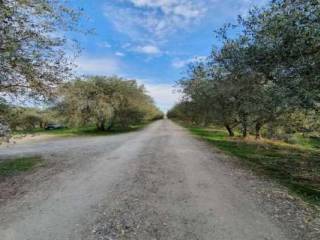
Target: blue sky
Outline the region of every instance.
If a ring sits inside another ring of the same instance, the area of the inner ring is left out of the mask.
[[[220,45],[215,38],[214,30],[229,22],[234,22],[239,14],[244,15],[252,6],[265,4],[268,0],[133,0],[71,0],[71,5],[82,8],[88,19],[82,21],[83,27],[95,29],[95,35],[88,35],[76,36],[83,50],[76,62],[78,66],[77,72],[83,74],[118,75],[126,78],[137,79],[140,83],[145,85],[149,93],[154,99],[157,105],[164,111],[172,107],[179,97],[174,91],[174,85],[177,80],[182,77],[188,63],[199,57],[208,56],[213,46]]]

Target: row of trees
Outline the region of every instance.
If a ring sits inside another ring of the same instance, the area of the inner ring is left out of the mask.
[[[99,130],[108,130],[114,127],[126,128],[130,125],[157,119],[162,118],[162,112],[156,108],[151,97],[147,95],[143,85],[139,86],[135,80],[127,80],[117,77],[103,77],[97,76],[95,77],[81,78],[67,83],[60,87],[59,94],[62,98],[58,98],[56,109],[63,115],[68,117],[68,123],[72,125],[82,125],[95,124]]]
[[[37,128],[44,128],[50,123],[60,123],[70,127],[76,127],[95,126],[99,130],[110,130],[115,127],[125,129],[132,125],[162,118],[162,112],[156,108],[151,98],[147,95],[143,85],[139,86],[135,80],[127,80],[116,77],[108,77],[96,76],[94,77],[84,77],[61,84],[55,94],[55,98],[50,101],[50,106],[42,109],[30,107],[25,107],[10,105],[3,98],[0,102],[0,112],[2,117],[9,125],[11,130],[29,130]]]
[[[2,104],[0,107],[0,112],[3,120],[9,125],[10,129],[14,131],[17,130],[29,130],[37,128],[42,128],[46,127],[49,122],[53,121],[55,114],[52,110],[45,110],[29,107],[14,106],[2,100]]]
[[[240,128],[245,138],[250,131],[255,132],[256,137],[260,139],[261,129],[267,126],[271,135],[275,126],[287,126],[287,131],[294,130],[316,130],[319,126],[320,90],[320,5],[318,0],[274,0],[267,7],[251,10],[246,18],[240,18],[237,25],[242,31],[235,39],[228,36],[229,30],[235,27],[230,25],[219,30],[218,35],[222,41],[221,49],[213,51],[206,61],[194,63],[190,68],[186,77],[179,82],[185,99],[170,111],[168,116],[180,118],[201,124],[217,123],[224,126],[232,137],[236,127]]]

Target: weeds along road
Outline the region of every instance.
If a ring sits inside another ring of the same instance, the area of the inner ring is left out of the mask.
[[[42,154],[48,165],[25,177],[24,194],[1,205],[0,212],[0,240],[17,240],[112,239],[150,239],[194,240],[198,239],[219,240],[260,240],[305,239],[300,230],[294,229],[273,219],[259,204],[254,194],[248,190],[248,186],[252,188],[256,183],[254,178],[237,176],[235,169],[222,161],[206,144],[195,139],[184,130],[169,120],[163,120],[153,123],[141,131],[103,137],[87,137],[50,140],[41,143],[23,144],[0,149],[0,156],[19,154]]]

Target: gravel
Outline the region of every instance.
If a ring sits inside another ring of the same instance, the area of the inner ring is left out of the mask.
[[[207,144],[194,138],[185,130],[168,120],[160,120],[141,131],[113,136],[101,137],[86,137],[44,141],[40,143],[22,144],[0,149],[0,158],[17,154],[42,154],[48,163],[46,167],[21,178],[29,180],[17,188],[16,193],[0,206],[0,239],[8,240],[80,239],[93,240],[140,239],[153,240],[157,239],[194,240],[198,239],[231,240],[245,240],[320,239],[319,212],[299,199],[290,195],[286,189],[267,179],[262,179],[239,165],[237,160],[223,155]]]

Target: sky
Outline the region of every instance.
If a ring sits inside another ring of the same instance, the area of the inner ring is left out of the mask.
[[[209,55],[213,47],[218,47],[219,43],[215,36],[214,30],[218,29],[228,22],[234,23],[239,15],[245,15],[251,7],[264,5],[269,0],[90,0],[71,0],[73,7],[84,9],[85,18],[81,22],[82,27],[90,29],[94,27],[94,34],[76,36],[82,48],[80,55],[76,60],[77,67],[76,72],[80,74],[97,75],[116,75],[130,79],[136,79],[140,84],[144,84],[148,92],[161,110],[167,111],[180,99],[175,87],[176,81],[182,78],[188,64],[196,59],[205,57]]]

